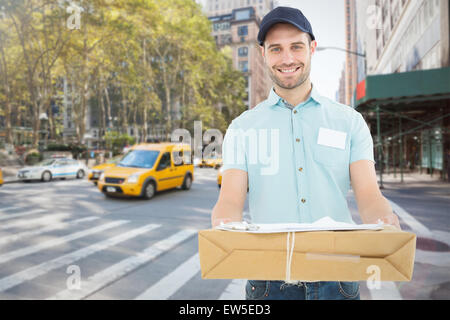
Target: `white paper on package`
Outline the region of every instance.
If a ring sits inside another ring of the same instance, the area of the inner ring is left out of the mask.
[[[355,230],[379,230],[383,229],[383,224],[357,224],[338,222],[329,217],[324,217],[312,223],[284,223],[262,224],[253,224],[245,222],[231,222],[226,224],[222,224],[216,227],[216,229],[227,231],[255,233],[273,233],[296,232],[321,231],[332,231]]]

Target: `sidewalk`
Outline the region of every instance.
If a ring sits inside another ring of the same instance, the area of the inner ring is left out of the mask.
[[[450,182],[440,180],[440,176],[436,174],[431,177],[429,174],[415,172],[404,174],[403,184],[398,173],[394,179],[393,174],[383,175],[383,187],[381,191],[386,198],[399,206],[409,215],[414,218],[410,220],[416,220],[412,228],[416,227],[417,231],[422,231],[426,234],[435,231],[450,233],[450,221],[449,217],[450,209]],[[379,174],[377,177],[379,183]]]

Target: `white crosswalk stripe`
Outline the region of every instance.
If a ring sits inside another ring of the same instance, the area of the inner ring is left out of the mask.
[[[224,291],[219,298],[219,300],[245,300],[245,287],[247,280],[243,279],[235,279],[230,282],[230,283],[225,289]]]
[[[171,296],[200,271],[199,254],[197,253],[182,264],[172,272],[160,280],[154,285],[144,292],[137,297],[136,296],[136,300],[166,300]]]
[[[5,254],[0,255],[0,264],[21,257],[38,252],[45,249],[52,247],[58,246],[73,240],[77,239],[116,227],[129,222],[130,221],[124,220],[118,220],[89,229],[82,231],[76,232],[66,236],[54,239],[37,244],[5,253]]]
[[[69,300],[70,299],[82,299],[97,291],[125,275],[169,250],[178,244],[194,235],[198,231],[190,229],[185,229],[175,234],[170,237],[160,241],[144,250],[137,255],[123,260],[93,275],[83,282],[80,290],[72,290],[68,289],[60,292],[53,296],[48,298],[52,300],[57,299]]]
[[[9,211],[10,210],[16,210],[23,209],[23,208],[15,206],[13,206],[11,207],[1,208],[0,211],[0,213],[5,213]]]
[[[22,271],[0,279],[0,292],[7,290],[24,282],[30,280],[47,273],[52,270],[71,264],[79,260],[87,257],[95,253],[113,246],[125,241],[146,233],[161,226],[153,223],[124,233],[119,235],[78,250],[49,261],[40,264]]]
[[[99,219],[99,217],[88,217],[60,223],[47,225],[45,227],[13,234],[5,236],[0,239],[0,246],[13,242],[18,241],[25,238],[38,235],[52,231],[63,229],[69,226],[72,226],[80,223],[93,221]]]
[[[69,214],[65,214],[64,213],[60,214],[54,214],[46,216],[43,216],[35,219],[31,219],[29,220],[25,219],[14,221],[8,222],[10,223],[5,223],[0,226],[0,230],[5,230],[15,228],[21,228],[28,229],[33,227],[37,225],[47,225],[69,217]]]
[[[26,216],[34,214],[39,213],[45,212],[45,210],[39,209],[36,210],[12,214],[8,214],[0,216],[0,221],[17,218]]]
[[[399,291],[395,282],[387,281],[382,281],[379,288],[375,288],[369,289],[372,300],[402,300],[402,297]]]

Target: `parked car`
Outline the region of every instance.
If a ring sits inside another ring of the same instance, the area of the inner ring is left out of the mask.
[[[119,155],[119,156],[114,157],[102,164],[92,167],[92,169],[88,170],[88,180],[93,182],[96,186],[100,176],[104,171],[107,168],[113,167],[122,159],[123,155]]]
[[[162,143],[149,144],[143,143],[132,147],[116,166],[105,169],[98,181],[98,189],[107,196],[118,195],[123,195],[141,197],[148,199],[152,198],[158,191],[179,187],[185,190],[190,189],[194,178],[194,166],[192,163],[192,154],[190,145],[186,144]]]
[[[18,171],[17,176],[18,179],[23,181],[40,180],[46,182],[50,181],[57,178],[62,179],[71,177],[81,179],[84,177],[88,170],[86,166],[81,162],[73,159],[65,158],[57,158],[53,159],[48,159],[41,162],[33,166],[23,168]]]

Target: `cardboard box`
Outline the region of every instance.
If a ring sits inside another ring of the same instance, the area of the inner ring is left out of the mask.
[[[385,226],[383,230],[295,232],[295,238],[293,251],[287,239],[289,233],[257,234],[216,230],[203,230],[199,232],[199,252],[202,278],[213,279],[286,280],[288,259],[291,251],[292,255],[290,266],[290,280],[315,281],[364,281],[369,279],[385,281],[408,281],[412,279],[416,242],[416,235],[409,232],[400,231],[389,226]]]

